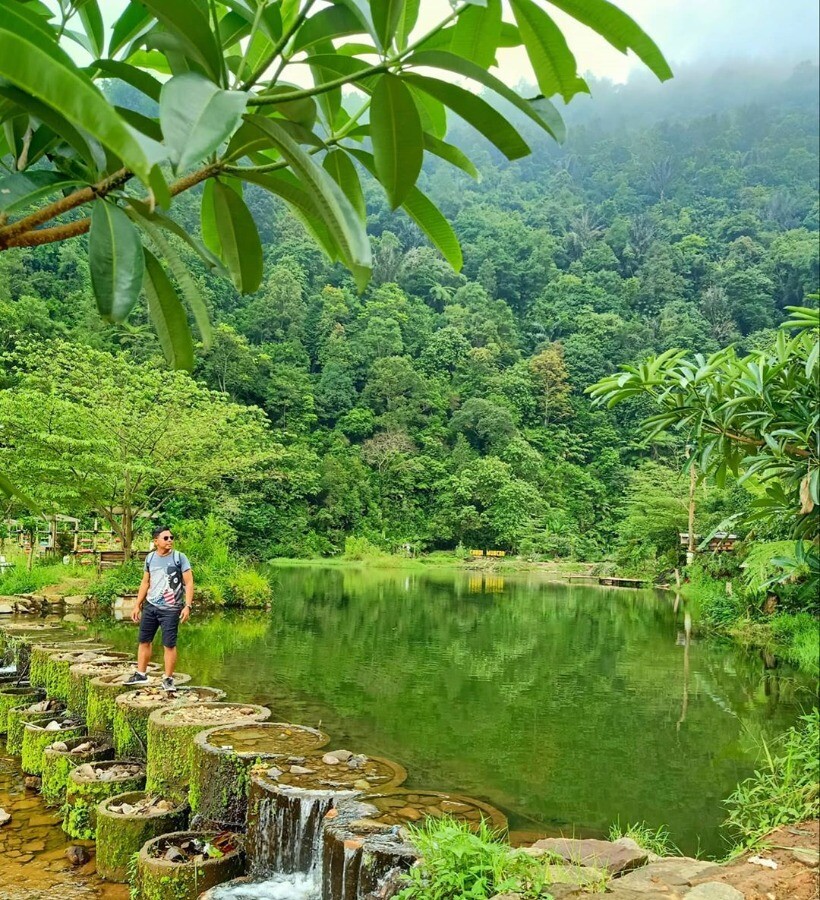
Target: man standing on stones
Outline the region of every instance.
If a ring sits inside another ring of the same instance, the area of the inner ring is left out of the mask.
[[[126,683],[136,684],[148,681],[147,670],[152,654],[152,643],[158,629],[161,629],[164,652],[164,675],[162,686],[164,690],[174,691],[174,674],[177,657],[177,634],[179,623],[188,621],[193,601],[194,583],[190,562],[184,554],[173,549],[174,536],[167,526],[158,526],[152,533],[155,549],[148,554],[145,563],[145,568],[131,620],[140,624],[137,669]]]

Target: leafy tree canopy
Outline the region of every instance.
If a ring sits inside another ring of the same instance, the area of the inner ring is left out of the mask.
[[[657,46],[632,19],[606,0],[512,1],[508,12],[498,0],[456,2],[428,31],[419,26],[421,0],[333,1],[319,5],[313,0],[132,0],[108,28],[99,0],[0,0],[0,161],[9,174],[0,180],[0,250],[41,245],[88,233],[91,282],[100,315],[113,322],[125,322],[143,292],[168,362],[178,368],[193,368],[193,345],[180,295],[186,299],[206,347],[213,341],[207,310],[169,235],[187,240],[210,269],[230,279],[238,291],[251,294],[261,286],[264,266],[259,226],[244,196],[245,184],[257,185],[286,202],[331,260],[341,260],[363,289],[373,269],[361,175],[366,172],[382,186],[392,209],[403,208],[455,269],[462,267],[462,252],[453,230],[435,204],[415,185],[428,153],[475,176],[475,166],[461,150],[446,141],[448,114],[457,114],[510,160],[526,156],[531,148],[509,116],[510,108],[556,139],[563,138],[564,124],[550,97],[570,98],[590,90],[552,13],[557,9],[587,25],[620,51],[632,51],[662,80],[672,74]],[[500,49],[521,47],[531,62],[540,93],[524,98],[492,73]],[[193,239],[173,214],[173,198],[204,182],[199,201],[202,242]],[[138,100],[118,104],[124,86]]]
[[[259,466],[272,464],[274,457],[269,429],[260,410],[229,402],[225,396],[204,388],[182,373],[146,369],[123,357],[58,342],[44,346],[21,348],[15,384],[0,393],[0,465],[45,511],[71,510],[102,515],[118,534],[127,553],[131,548],[135,518],[141,513],[156,514],[176,491],[192,497],[214,489],[224,480],[253,483]]]

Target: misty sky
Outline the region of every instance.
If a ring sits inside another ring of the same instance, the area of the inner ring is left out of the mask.
[[[768,62],[794,63],[804,60],[817,61],[820,26],[820,3],[816,0],[613,0],[633,17],[656,41],[672,65],[703,59],[709,65],[725,60],[758,59]],[[587,29],[574,23],[558,11],[551,10],[564,29],[583,71],[620,82],[627,79],[630,72],[641,64],[612,49]],[[504,79],[512,85],[521,80],[534,83],[532,73],[522,51],[501,51],[500,62]],[[425,31],[450,9],[447,0],[421,0],[420,32]],[[126,6],[126,0],[99,0],[106,22],[111,23]],[[504,18],[513,21],[508,10]]]
[[[672,65],[700,60],[708,63],[741,59],[792,62],[818,59],[818,35],[820,31],[820,3],[816,0],[614,0],[652,36]],[[613,50],[582,26],[575,25],[556,14],[566,30],[570,43],[583,70],[618,81],[626,80],[630,71],[640,63]],[[502,61],[507,79],[512,75],[532,81],[524,60],[509,57]]]

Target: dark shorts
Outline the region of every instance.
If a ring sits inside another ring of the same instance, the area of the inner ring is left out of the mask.
[[[180,617],[181,609],[167,608],[160,608],[150,603],[146,602],[143,608],[139,632],[139,643],[152,643],[157,631],[161,629],[163,646],[169,648],[175,647],[177,643],[177,635]]]

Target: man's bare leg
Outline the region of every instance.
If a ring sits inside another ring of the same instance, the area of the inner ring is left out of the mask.
[[[164,647],[164,660],[165,678],[173,678],[177,659],[177,648]]]
[[[142,674],[146,674],[148,666],[151,660],[152,654],[152,643],[140,643],[138,647],[138,656],[137,669]]]

